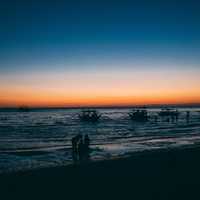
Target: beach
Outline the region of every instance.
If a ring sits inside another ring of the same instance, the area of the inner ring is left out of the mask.
[[[0,200],[77,200],[115,199],[126,200],[200,200],[200,50],[200,0],[175,0],[158,1],[142,0],[138,1],[128,0],[66,0],[56,1],[36,0],[10,1],[0,1],[0,23],[1,27],[0,38],[0,194]]]
[[[110,160],[98,161],[60,167],[47,168],[4,174],[0,176],[0,192],[2,199],[71,199],[119,199],[199,199],[200,197],[199,189],[200,183],[200,146],[191,146],[186,148],[169,149],[139,152],[129,156],[129,157]]]

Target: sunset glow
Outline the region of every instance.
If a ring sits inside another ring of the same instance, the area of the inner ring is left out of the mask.
[[[195,103],[200,102],[200,80],[198,76],[199,72],[198,70],[189,71],[191,70],[167,70],[132,70],[128,69],[123,71],[111,71],[107,70],[106,72],[96,71],[99,73],[83,72],[82,73],[72,72],[68,73],[64,71],[56,72],[24,74],[22,75],[16,74],[13,76],[8,75],[1,78],[0,95],[0,105],[4,107],[11,106],[17,106],[24,105],[37,107],[72,106],[126,106],[146,104],[172,104]]]
[[[157,2],[123,1],[104,1],[82,1],[42,2],[30,2],[26,1],[22,5],[5,3],[1,13],[7,23],[2,23],[2,30],[0,40],[1,45],[0,52],[0,107],[21,106],[21,105],[46,107],[53,106],[121,106],[141,104],[173,104],[200,103],[200,42],[199,10],[195,3],[190,2],[189,7],[186,2],[179,3],[172,1]]]

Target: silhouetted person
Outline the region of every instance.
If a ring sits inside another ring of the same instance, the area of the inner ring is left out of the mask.
[[[82,135],[80,139],[79,138],[78,147],[78,153],[79,161],[82,161],[84,156],[84,145]]]
[[[179,118],[178,114],[178,110],[176,108],[176,112],[175,119],[177,123],[178,121],[178,116]]]
[[[90,139],[87,133],[84,138],[84,159],[87,160],[89,159],[90,147]]]
[[[166,120],[166,122],[170,123],[168,122],[170,122],[170,118],[168,117]]]
[[[90,141],[89,136],[86,134],[83,140],[83,136],[80,134],[79,134],[74,137],[73,137],[71,141],[72,141],[72,153],[73,161],[75,162],[80,161],[83,162],[81,161],[86,161],[89,159],[89,155],[90,147],[89,149]]]
[[[97,119],[98,117],[97,113],[95,112],[93,112],[91,116],[93,119]]]
[[[77,142],[78,144],[78,136],[74,136],[71,141],[72,143],[72,153],[73,161],[75,161],[75,163],[78,159],[77,155],[78,156]]]
[[[81,133],[80,135],[79,133],[78,135],[74,136],[71,141],[72,143],[72,153],[73,161],[77,162],[79,158],[78,152],[79,154],[78,149],[78,147],[79,141],[82,137]]]
[[[84,138],[84,142],[85,146],[89,149],[90,141],[90,139],[87,133]]]
[[[186,118],[187,124],[189,122],[190,118],[190,111],[186,111]]]
[[[77,136],[76,136],[74,137],[73,137],[71,141],[72,143],[72,151],[75,152],[76,150],[76,146]]]

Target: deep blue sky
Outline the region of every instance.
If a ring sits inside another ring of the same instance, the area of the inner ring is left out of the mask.
[[[200,102],[200,1],[196,0],[156,0],[80,0],[62,0],[32,0],[5,0],[0,2],[0,106],[9,106],[30,105],[34,106],[109,105],[124,105],[162,103],[193,103]]]
[[[94,64],[104,62],[115,62],[116,60],[147,59],[149,58],[165,60],[177,60],[183,62],[187,62],[198,67],[199,63],[200,35],[200,4],[198,0],[178,1],[174,0],[158,1],[150,0],[146,1],[122,0],[124,1],[112,0],[108,1],[100,0],[81,0],[51,1],[8,0],[6,1],[1,1],[0,6],[0,72],[7,71],[23,70],[25,65],[26,69],[37,68],[51,68],[50,63],[74,63],[77,65],[63,65],[67,68],[74,67],[81,68],[81,64],[87,63]]]

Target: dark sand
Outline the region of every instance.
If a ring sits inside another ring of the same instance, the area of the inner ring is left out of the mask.
[[[128,158],[108,161],[95,162],[83,165],[75,166],[70,166],[29,171],[4,175],[0,176],[0,200],[13,199],[13,200],[20,199],[85,199],[149,199],[200,199],[200,147],[190,147],[190,148],[167,150],[138,153]]]

